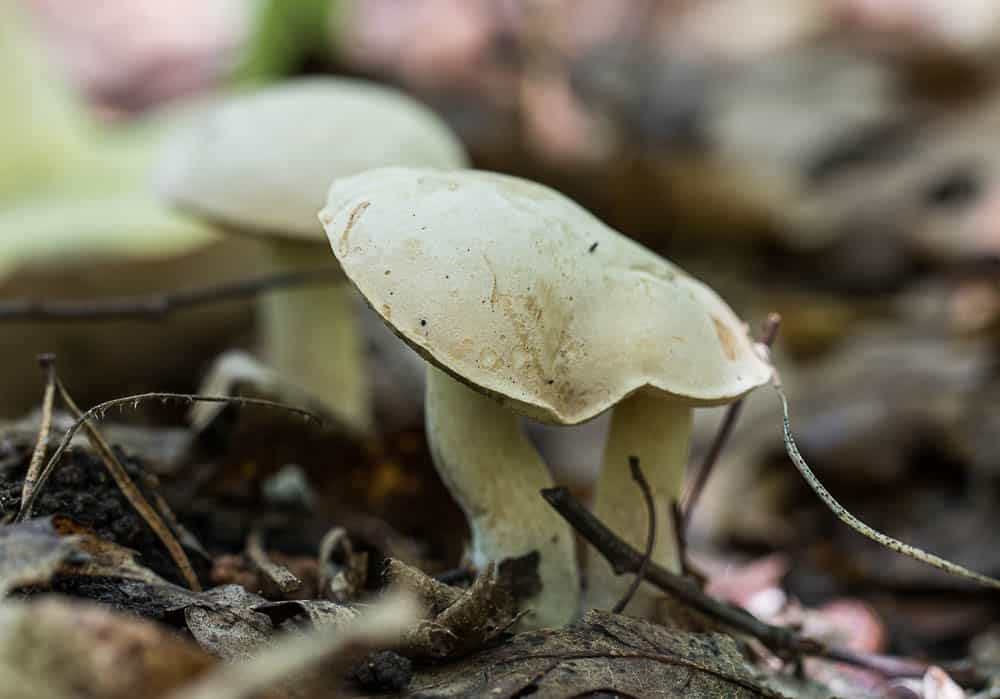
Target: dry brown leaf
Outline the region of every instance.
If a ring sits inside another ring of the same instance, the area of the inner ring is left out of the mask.
[[[302,677],[320,666],[325,667],[324,684],[329,687],[334,677],[366,650],[390,643],[416,620],[418,607],[411,598],[396,595],[364,608],[340,624],[317,628],[308,632],[289,634],[255,655],[251,662],[225,665],[193,686],[171,695],[171,699],[248,699],[282,682]]]
[[[533,699],[560,699],[598,693],[650,699],[779,698],[785,696],[762,685],[738,650],[735,641],[723,635],[682,633],[639,619],[592,610],[582,621],[568,627],[517,634],[511,641],[452,663],[424,667],[418,671],[407,696],[435,699],[481,696],[503,699],[532,695]]]
[[[266,615],[270,618],[275,627],[336,628],[352,620],[360,613],[358,608],[339,604],[325,600],[300,600],[269,602],[265,602],[254,607],[254,610]]]
[[[237,607],[227,608],[212,608],[196,605],[192,605],[184,609],[184,616],[187,627],[201,648],[212,655],[228,660],[248,660],[271,635],[273,631],[272,625],[266,615]]]
[[[385,577],[391,589],[406,590],[416,595],[423,605],[425,618],[406,633],[397,649],[403,655],[414,658],[441,658],[465,655],[488,644],[512,626],[518,615],[510,589],[501,582],[492,564],[487,567],[467,590],[449,587],[398,561],[391,559],[387,563]]]

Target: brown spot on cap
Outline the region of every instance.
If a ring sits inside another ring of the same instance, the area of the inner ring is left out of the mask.
[[[360,203],[350,212],[346,226],[340,238],[340,249],[342,255],[346,255],[348,250],[348,239],[352,228],[356,223],[361,214],[369,207],[370,201],[364,201]]]
[[[736,359],[738,354],[737,339],[729,327],[714,316],[711,316],[724,353],[728,360],[732,361]]]

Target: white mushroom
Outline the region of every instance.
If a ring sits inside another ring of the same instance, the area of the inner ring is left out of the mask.
[[[614,416],[598,498],[598,514],[617,532],[639,549],[645,541],[646,516],[627,464],[629,455],[638,455],[661,512],[678,494],[685,466],[691,406],[728,403],[769,379],[771,368],[756,355],[740,320],[710,288],[607,226],[567,198],[543,186],[511,177],[478,171],[438,172],[416,169],[386,168],[335,181],[320,217],[346,275],[395,332],[434,366],[429,372],[427,403],[428,431],[438,469],[472,524],[474,559],[478,564],[538,549],[543,590],[532,604],[540,624],[564,623],[576,612],[577,582],[571,534],[536,492],[550,481],[542,463],[517,430],[516,412],[555,424],[576,424],[620,404]],[[602,560],[590,564],[592,602],[609,607],[629,580],[615,580]],[[661,515],[654,560],[677,569],[669,518]]]
[[[406,165],[436,168],[458,168],[466,161],[462,146],[441,120],[428,109],[397,91],[360,81],[332,78],[300,79],[226,100],[182,134],[166,149],[157,178],[160,191],[177,207],[197,214],[228,230],[257,234],[267,243],[274,271],[310,269],[326,264],[325,239],[315,216],[331,179],[386,165]],[[262,297],[262,337],[265,355],[279,373],[313,392],[348,424],[365,430],[371,426],[370,401],[350,286],[344,283],[331,287],[312,287],[274,292]]]

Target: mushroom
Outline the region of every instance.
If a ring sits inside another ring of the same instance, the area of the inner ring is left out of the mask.
[[[609,227],[569,199],[544,186],[513,177],[472,170],[447,172],[402,168],[385,168],[334,181],[320,217],[345,274],[394,331],[429,362],[426,408],[428,437],[440,475],[470,520],[476,565],[538,550],[542,590],[529,604],[538,625],[566,623],[577,611],[577,576],[571,533],[537,493],[550,482],[543,463],[519,431],[517,414],[561,425],[584,422],[617,405],[599,487],[598,515],[636,548],[645,542],[646,522],[640,498],[629,478],[628,456],[638,455],[660,511],[678,495],[686,460],[692,406],[727,403],[767,381],[771,374],[735,314],[710,288]],[[606,607],[627,583],[604,574],[601,560],[590,563],[591,599]],[[661,515],[654,560],[678,569],[670,519]]]
[[[323,265],[325,237],[314,216],[331,179],[386,165],[408,165],[435,168],[455,168],[466,162],[461,143],[432,111],[397,91],[356,80],[333,78],[299,79],[225,100],[177,137],[165,151],[156,179],[161,193],[176,207],[201,216],[225,230],[259,235],[268,251],[274,272],[291,271]],[[372,418],[360,338],[355,319],[354,295],[344,282],[330,287],[314,287],[275,291],[261,298],[263,353],[278,373],[314,393],[347,426],[369,430]]]

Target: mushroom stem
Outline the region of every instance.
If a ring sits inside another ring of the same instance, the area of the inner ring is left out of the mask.
[[[358,323],[354,291],[344,278],[333,286],[319,285],[293,289],[280,289],[262,296],[260,302],[260,320],[262,352],[267,361],[279,374],[315,396],[348,427],[367,432],[372,426],[369,386]],[[314,269],[326,260],[324,244],[280,240],[266,243],[275,272]]]
[[[648,516],[640,491],[630,474],[629,458],[635,456],[650,487],[656,509],[657,523],[652,561],[675,572],[681,571],[671,507],[673,502],[679,499],[687,462],[692,413],[691,407],[671,398],[639,391],[619,403],[614,409],[601,472],[596,489],[594,511],[597,517],[625,541],[640,551],[644,548],[648,532]],[[602,556],[590,555],[586,569],[588,582],[584,608],[612,608],[631,584],[631,575],[616,576],[608,562]],[[663,594],[646,582],[639,589],[626,610],[630,614],[649,617],[654,613],[654,601]]]
[[[572,530],[539,494],[553,483],[544,462],[521,430],[518,415],[501,404],[455,380],[439,369],[429,366],[426,399],[427,432],[434,460],[441,478],[466,515],[472,532],[472,563],[481,568],[489,562],[538,552],[542,590],[523,605],[530,613],[524,625],[531,627],[557,626],[567,623],[577,614],[579,599],[579,578]]]

